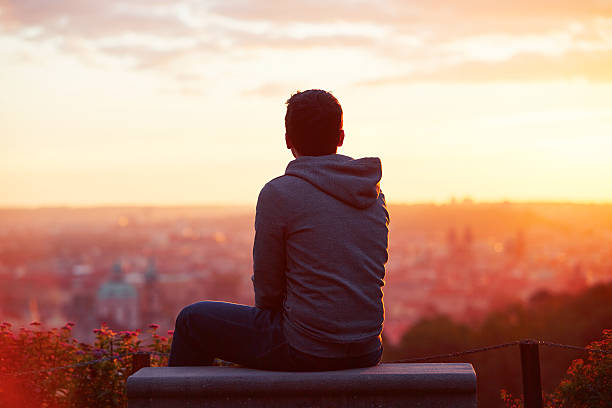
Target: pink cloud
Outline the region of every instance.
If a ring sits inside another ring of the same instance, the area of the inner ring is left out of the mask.
[[[109,35],[116,35],[128,32],[149,32],[158,35],[185,35],[192,33],[190,29],[174,15],[167,14],[147,13],[146,8],[140,13],[120,9],[123,2],[116,0],[106,0],[102,1],[92,0],[0,0],[0,22],[6,32],[28,27],[42,27],[49,36],[55,35],[70,36],[85,38],[97,38]],[[160,4],[153,0],[150,4]]]
[[[285,50],[289,53],[311,48],[349,47],[400,62],[413,64],[416,71],[409,75],[377,80],[374,82],[401,81],[461,80],[478,81],[582,76],[591,80],[608,80],[609,75],[601,68],[610,69],[608,53],[600,50],[612,47],[593,26],[594,19],[612,18],[612,1],[592,0],[518,0],[509,2],[485,0],[433,0],[429,1],[383,0],[376,2],[365,0],[318,0],[218,1],[207,3],[189,0],[0,0],[0,32],[19,36],[24,28],[39,27],[42,33],[26,39],[35,42],[60,38],[60,50],[90,60],[93,53],[119,58],[129,58],[134,61],[133,67],[143,69],[162,69],[186,56],[202,55],[227,57],[231,51],[277,49]],[[494,34],[513,35],[532,35],[567,30],[570,24],[580,24],[585,30],[574,35],[573,45],[561,58],[537,54],[519,54],[505,61],[490,63],[471,61],[470,56],[461,49],[445,50],[443,45],[469,38]],[[304,35],[296,36],[290,29],[300,23],[330,27],[339,22],[385,28],[386,35],[382,37],[355,30],[348,33],[306,31]],[[161,49],[150,44],[104,43],[105,39],[118,37],[125,34],[136,34],[145,38],[191,40],[190,45],[172,45]],[[176,10],[179,4],[200,24],[189,25]],[[411,46],[400,40],[408,37],[415,40]],[[254,31],[251,25],[265,23]],[[447,60],[460,61],[449,67]],[[252,92],[268,92],[263,88]]]

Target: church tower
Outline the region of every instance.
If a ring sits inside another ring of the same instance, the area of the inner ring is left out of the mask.
[[[144,274],[144,284],[142,289],[140,306],[142,311],[141,316],[141,321],[144,326],[154,323],[158,324],[161,317],[161,300],[158,283],[159,277],[156,266],[155,258],[150,258],[148,262],[147,268]]]

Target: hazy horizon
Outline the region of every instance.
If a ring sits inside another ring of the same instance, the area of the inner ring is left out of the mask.
[[[110,209],[133,208],[178,208],[233,209],[255,210],[255,202],[251,203],[180,203],[176,204],[142,203],[119,203],[89,204],[60,204],[38,205],[0,205],[0,211],[5,210],[26,210],[49,209]],[[581,201],[559,200],[484,200],[482,201],[474,200],[470,197],[460,197],[453,203],[451,199],[444,201],[386,202],[389,207],[402,206],[413,206],[430,205],[434,206],[455,205],[493,205],[497,204],[538,205],[577,205],[612,206],[612,200],[606,201]]]

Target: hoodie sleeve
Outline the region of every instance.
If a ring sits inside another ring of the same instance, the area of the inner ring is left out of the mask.
[[[285,276],[286,265],[285,244],[285,226],[280,216],[284,213],[280,210],[278,195],[269,182],[261,191],[257,202],[255,222],[255,235],[253,251],[253,268],[254,272],[252,278],[255,295],[255,306],[264,309],[280,309],[284,298],[286,285]]]

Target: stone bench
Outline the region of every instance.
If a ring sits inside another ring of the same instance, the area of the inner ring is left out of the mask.
[[[471,364],[463,363],[448,364],[381,364],[374,367],[336,371],[314,372],[279,372],[230,367],[177,367],[143,368],[127,379],[128,408],[219,407],[399,407],[476,407],[476,376]]]

